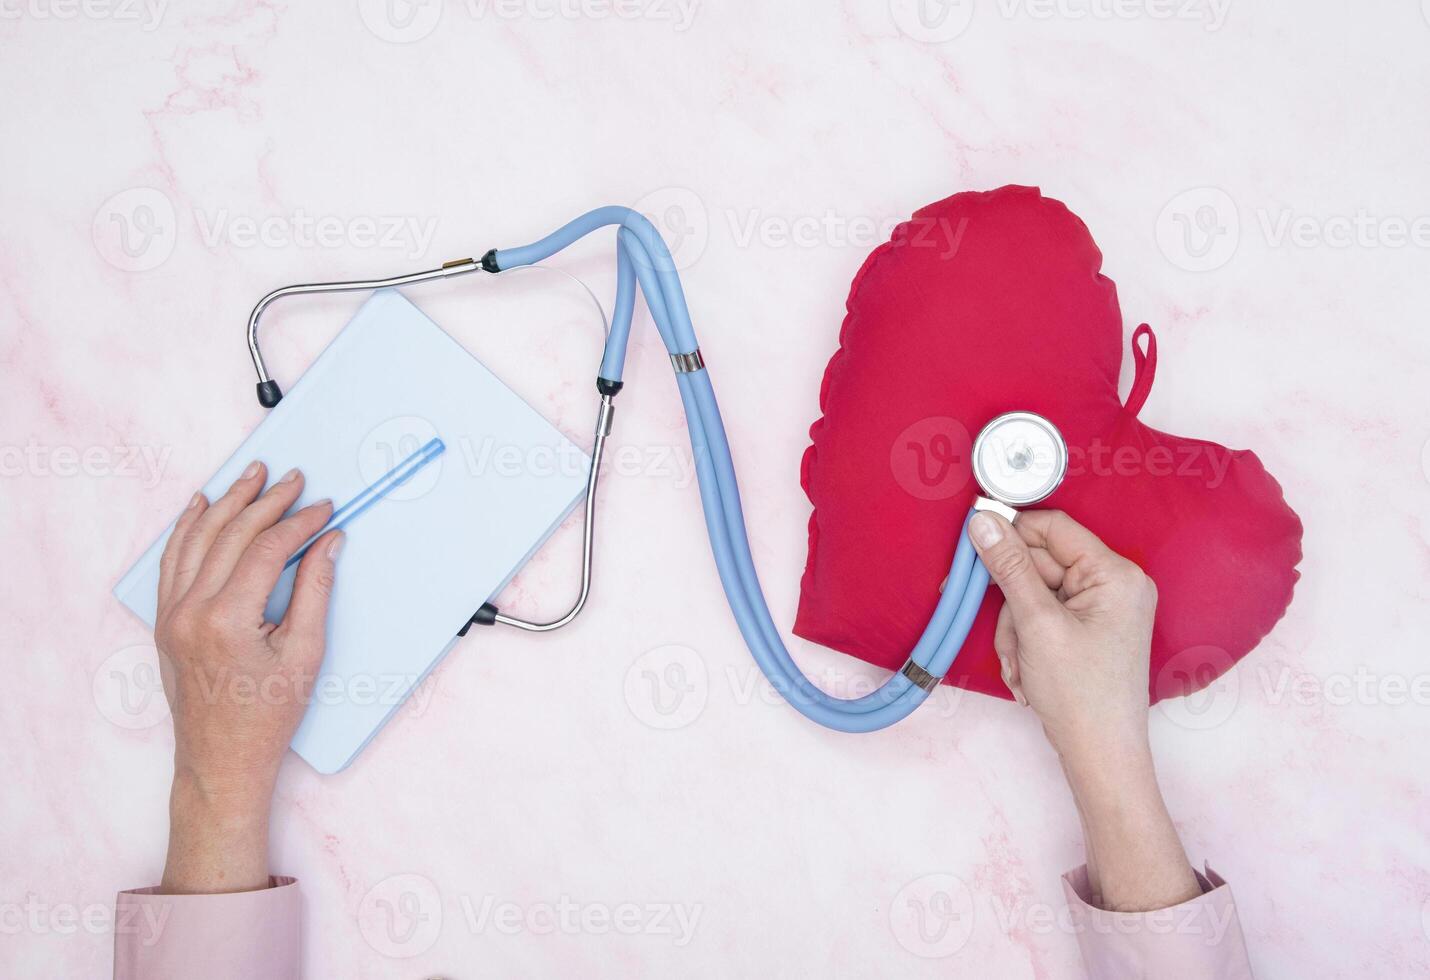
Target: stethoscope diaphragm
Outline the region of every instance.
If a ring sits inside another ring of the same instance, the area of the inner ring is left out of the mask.
[[[1027,507],[1041,502],[1057,489],[1066,474],[1068,463],[1067,444],[1058,430],[1050,421],[1035,413],[1018,411],[1003,414],[993,419],[981,430],[972,447],[972,467],[975,478],[985,495],[1010,507]]]

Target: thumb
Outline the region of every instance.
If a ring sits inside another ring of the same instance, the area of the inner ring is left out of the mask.
[[[278,631],[285,647],[293,642],[297,643],[303,654],[321,659],[326,646],[326,624],[329,602],[334,582],[335,562],[344,540],[344,533],[339,530],[328,533],[310,546],[299,564],[289,605]]]
[[[1002,590],[1016,620],[1058,604],[1036,569],[1026,544],[1010,523],[1000,516],[982,510],[971,518],[969,526],[970,538],[990,577]]]

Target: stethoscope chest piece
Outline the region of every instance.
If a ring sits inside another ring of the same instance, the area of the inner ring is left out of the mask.
[[[972,467],[975,478],[986,497],[1011,508],[1027,507],[1039,503],[1053,493],[1065,478],[1068,464],[1068,452],[1066,443],[1059,431],[1050,421],[1034,412],[1008,412],[991,420],[978,435],[972,447]]]

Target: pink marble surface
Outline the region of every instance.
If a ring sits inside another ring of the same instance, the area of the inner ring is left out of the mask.
[[[1430,26],[1420,6],[1082,0],[713,5],[686,0],[146,4],[0,0],[0,301],[4,708],[0,708],[0,976],[107,976],[115,890],[155,882],[162,866],[171,730],[153,683],[151,638],[107,592],[119,574],[260,416],[239,332],[254,299],[284,281],[402,271],[528,239],[593,204],[639,202],[673,229],[702,343],[718,374],[761,572],[778,622],[792,621],[808,511],[796,471],[851,274],[893,221],[950,192],[1020,181],[1066,201],[1094,230],[1131,326],[1144,319],[1160,330],[1161,375],[1143,417],[1153,425],[1258,451],[1306,522],[1304,576],[1290,613],[1255,653],[1199,702],[1153,713],[1167,799],[1194,862],[1207,859],[1233,883],[1261,977],[1410,977],[1430,972],[1427,626],[1427,286]],[[781,706],[756,674],[716,590],[669,368],[644,316],[636,331],[601,520],[610,538],[592,607],[572,629],[543,639],[492,631],[468,637],[352,770],[324,779],[290,756],[275,803],[274,868],[304,882],[308,971],[312,976],[1079,976],[1057,874],[1082,860],[1073,809],[1033,716],[1010,705],[946,690],[905,725],[871,737],[834,737]],[[570,293],[527,284],[436,287],[418,301],[568,431],[585,439],[596,350]],[[293,309],[268,345],[274,371],[290,381],[356,305],[336,299]],[[576,539],[569,527],[513,586],[512,607],[534,611],[566,594]],[[877,672],[795,640],[798,659],[827,684],[853,688]],[[595,243],[562,262],[610,300],[612,255]]]

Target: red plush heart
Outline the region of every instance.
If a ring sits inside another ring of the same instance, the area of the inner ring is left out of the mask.
[[[1286,611],[1298,574],[1302,525],[1255,454],[1158,432],[1137,420],[1156,368],[1156,338],[1144,323],[1133,335],[1136,376],[1125,405],[1117,395],[1123,329],[1114,283],[1100,273],[1101,255],[1084,224],[1060,202],[1044,198],[1036,188],[1010,186],[984,193],[961,193],[921,210],[869,256],[852,284],[838,349],[826,369],[811,445],[803,458],[802,483],[814,507],[795,631],[802,637],[892,669],[902,664],[932,613],[961,526],[976,490],[969,463],[971,434],[1004,411],[1029,410],[1056,423],[1071,450],[1068,477],[1045,506],[1064,509],[1145,570],[1158,585],[1159,603],[1151,654],[1151,701],[1200,689],[1252,649]],[[947,682],[1008,698],[992,647],[1002,594],[992,588]]]

